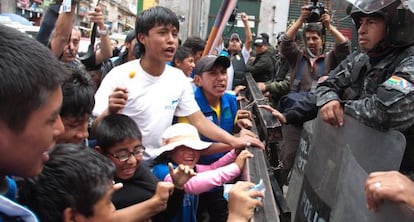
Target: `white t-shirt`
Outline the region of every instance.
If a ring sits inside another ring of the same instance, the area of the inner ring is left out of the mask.
[[[245,63],[246,64],[247,64],[250,57],[251,51],[251,49],[248,51],[245,47],[244,45],[241,52]]]
[[[144,155],[144,160],[152,160],[156,157],[154,151],[160,147],[161,136],[165,129],[171,125],[174,116],[188,116],[200,110],[195,100],[191,85],[187,78],[182,71],[176,68],[166,65],[163,73],[159,76],[153,76],[144,71],[140,64],[140,60],[134,60],[112,69],[103,80],[95,95],[95,106],[93,110],[93,115],[98,115],[107,109],[109,96],[117,86],[128,88],[128,99],[125,108],[120,112],[132,118],[138,126],[142,135],[142,143],[146,149]]]

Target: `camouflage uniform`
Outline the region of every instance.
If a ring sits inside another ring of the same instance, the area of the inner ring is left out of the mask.
[[[395,129],[400,131],[406,136],[407,144],[402,165],[400,171],[414,171],[414,96],[414,46],[410,46],[402,49],[394,49],[389,53],[379,58],[371,57],[365,54],[357,52],[353,53],[336,68],[325,82],[319,84],[316,91],[317,99],[317,106],[320,107],[332,100],[337,100],[341,101],[344,107],[344,112],[371,127],[379,129]]]

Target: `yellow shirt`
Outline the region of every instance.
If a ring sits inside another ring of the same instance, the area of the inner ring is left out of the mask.
[[[216,107],[210,106],[215,113],[216,113],[218,121],[220,121],[221,108],[221,104],[220,104]],[[178,117],[177,120],[178,123],[188,123],[188,124],[190,123],[188,119],[186,118],[188,117]]]

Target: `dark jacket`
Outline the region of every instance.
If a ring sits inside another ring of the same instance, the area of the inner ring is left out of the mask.
[[[275,70],[274,71],[274,75],[271,80],[265,83],[266,89],[264,90],[270,92],[269,100],[271,104],[273,107],[277,107],[279,101],[281,97],[287,94],[290,90],[290,82],[289,71],[290,69],[289,64],[286,58],[282,56],[279,55],[274,66]]]
[[[160,181],[152,173],[149,168],[142,164],[137,169],[133,177],[127,180],[122,180],[116,177],[114,182],[123,184],[123,188],[118,190],[113,194],[112,201],[116,208],[117,209],[121,209],[147,200],[151,198],[155,193],[156,189],[156,184]],[[174,189],[173,193],[170,197],[168,201],[166,210],[152,217],[152,221],[167,221],[168,218],[173,218],[176,214],[181,208],[183,200],[184,194],[184,190]]]
[[[349,40],[344,43],[335,46],[333,50],[323,54],[316,58],[315,63],[312,68],[310,60],[310,56],[306,48],[301,51],[293,40],[288,39],[285,34],[282,38],[282,41],[280,45],[281,49],[281,52],[286,58],[289,63],[291,70],[290,80],[291,86],[291,90],[298,91],[310,91],[313,83],[318,80],[318,78],[324,75],[328,75],[331,70],[332,70],[343,60],[350,54],[350,44]]]
[[[270,48],[269,48],[262,54],[257,55],[252,63],[253,64],[248,64],[246,67],[246,71],[251,73],[253,77],[256,82],[265,82],[271,80],[274,68],[274,58],[273,60],[274,55],[274,51]]]
[[[286,118],[287,124],[292,124],[297,126],[301,126],[304,122],[311,120],[317,117],[318,109],[316,105],[316,96],[314,93],[310,92],[302,99],[296,102],[292,107],[287,109],[283,114]]]

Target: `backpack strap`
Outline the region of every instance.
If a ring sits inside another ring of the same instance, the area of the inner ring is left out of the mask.
[[[301,60],[298,67],[299,67],[296,72],[295,79],[294,79],[291,87],[291,91],[299,91],[299,87],[301,80],[303,69],[306,62],[307,62],[304,56],[302,56]]]
[[[319,72],[318,77],[320,77],[324,75],[325,61],[325,59],[324,59],[320,62],[319,63]]]

